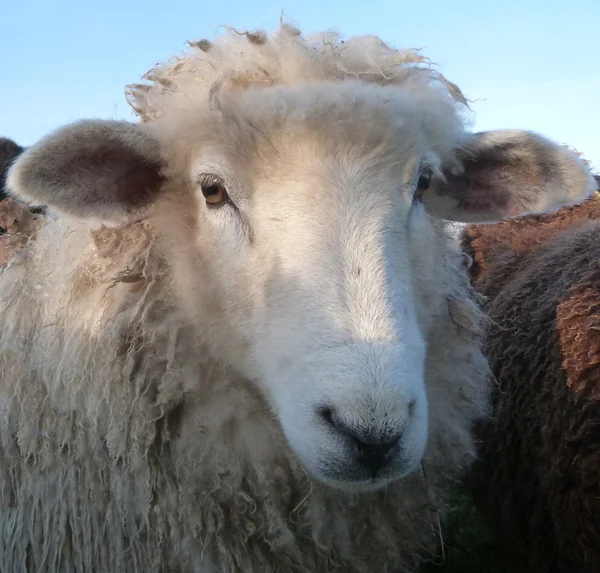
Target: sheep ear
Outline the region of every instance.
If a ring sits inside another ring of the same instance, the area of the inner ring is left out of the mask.
[[[11,194],[33,206],[46,205],[51,209],[78,218],[95,221],[111,225],[122,225],[141,219],[160,191],[163,181],[160,169],[159,144],[135,124],[119,121],[85,120],[61,128],[27,149],[11,166],[7,179],[8,189]]]
[[[497,130],[474,134],[459,151],[458,158],[461,167],[453,172],[442,167],[445,180],[434,180],[428,190],[423,193],[423,201],[432,215],[457,222],[474,223],[494,222],[506,218],[528,213],[538,213],[551,211],[565,205],[578,202],[592,194],[596,186],[593,176],[583,161],[567,148],[556,144],[532,132],[516,130]]]

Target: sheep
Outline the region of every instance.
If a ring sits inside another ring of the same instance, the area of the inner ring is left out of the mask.
[[[125,92],[140,121],[82,120],[62,127],[28,148],[9,170],[10,193],[31,205],[47,204],[49,216],[20,256],[0,270],[0,414],[0,571],[86,571],[320,573],[413,572],[435,551],[447,493],[475,453],[470,425],[488,412],[489,368],[480,348],[485,321],[469,282],[462,254],[451,246],[444,222],[492,220],[530,210],[542,212],[584,199],[593,190],[589,171],[575,155],[540,135],[516,130],[470,133],[464,128],[467,103],[459,89],[434,70],[419,52],[395,50],[371,35],[344,40],[332,32],[306,37],[285,23],[275,33],[228,31],[213,42],[196,41],[184,55],[157,66]]]
[[[11,139],[4,137],[0,137],[0,202],[6,197],[5,181],[9,166],[11,165],[15,158],[23,152],[24,148]]]
[[[20,251],[28,242],[42,222],[40,217],[36,216],[44,213],[44,208],[33,208],[29,209],[22,203],[8,196],[5,182],[9,167],[14,161],[25,149],[10,138],[0,137],[0,266],[8,263],[16,253]]]
[[[598,397],[600,366],[600,298],[597,291],[600,281],[600,198],[594,197],[577,206],[565,207],[553,214],[531,215],[493,225],[467,226],[462,237],[462,247],[473,259],[471,277],[478,291],[487,298],[485,309],[491,322],[485,350],[498,385],[493,397],[493,417],[476,423],[475,434],[479,442],[479,458],[471,467],[466,481],[477,505],[497,535],[531,571],[538,573],[562,572],[590,573],[600,571],[600,451],[597,431],[600,424]]]
[[[2,211],[2,218],[4,218],[4,210],[9,211],[17,209],[20,213],[22,209],[5,206],[3,202],[8,196],[5,182],[9,167],[14,161],[25,149],[25,148],[17,144],[14,140],[4,137],[0,137],[0,211]],[[30,213],[39,214],[45,214],[45,206],[36,206],[29,209]],[[23,223],[25,223],[25,219],[30,220],[30,214],[22,213]],[[0,229],[0,235],[2,235],[7,231],[3,225]]]

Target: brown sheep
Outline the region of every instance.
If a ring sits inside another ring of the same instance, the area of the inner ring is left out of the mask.
[[[600,450],[597,446],[600,420],[600,199],[593,197],[580,205],[565,207],[553,214],[531,215],[493,225],[468,225],[462,236],[462,247],[473,259],[471,277],[476,288],[488,298],[484,306],[491,321],[485,350],[499,388],[493,398],[493,420],[478,424],[476,432],[480,445],[480,458],[472,468],[468,483],[477,504],[490,524],[535,572],[597,573],[600,569]]]

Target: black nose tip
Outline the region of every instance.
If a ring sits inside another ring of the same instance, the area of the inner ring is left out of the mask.
[[[364,442],[358,437],[351,435],[358,449],[358,460],[363,466],[371,471],[375,474],[389,461],[389,453],[399,441],[400,436],[392,438],[391,440],[374,443],[368,443]]]
[[[339,432],[349,437],[355,445],[357,452],[357,458],[360,464],[375,474],[388,462],[390,452],[397,444],[400,439],[402,434],[391,435],[387,434],[381,434],[371,431],[360,432],[353,428],[348,427],[339,420],[331,409],[323,409],[321,414],[325,421]]]

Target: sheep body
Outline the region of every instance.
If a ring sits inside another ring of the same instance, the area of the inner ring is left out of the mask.
[[[480,444],[479,458],[471,469],[468,483],[478,505],[493,528],[513,551],[537,573],[556,571],[586,573],[600,570],[600,525],[596,517],[600,511],[600,490],[599,479],[600,449],[596,447],[600,415],[598,405],[600,382],[600,338],[597,333],[600,322],[600,269],[598,251],[600,235],[600,199],[593,198],[577,206],[564,208],[552,214],[525,217],[493,225],[467,227],[463,237],[463,248],[473,258],[472,277],[477,289],[489,299],[484,307],[491,321],[485,350],[499,387],[493,396],[493,415],[491,419],[477,424],[475,433]]]
[[[426,461],[429,470],[427,483],[418,472],[391,489],[364,495],[342,495],[312,482],[290,452],[274,419],[264,414],[266,405],[254,389],[225,365],[211,359],[193,343],[197,340],[161,284],[161,265],[148,223],[141,223],[127,231],[102,230],[86,241],[83,228],[57,221],[38,230],[34,248],[8,268],[12,275],[3,277],[1,413],[6,425],[2,433],[2,529],[0,569],[14,571],[121,571],[366,572],[376,570],[411,571],[436,548],[438,512],[442,512],[448,482],[470,450],[468,431],[458,426],[449,431],[450,420],[441,421],[440,433],[434,433]],[[466,295],[456,286],[455,321],[444,328],[463,338],[465,363],[459,379],[465,385],[486,375],[486,365],[476,351],[481,319],[475,308],[460,303]],[[61,330],[38,328],[54,320]],[[70,274],[78,277],[72,284],[61,286]]]

